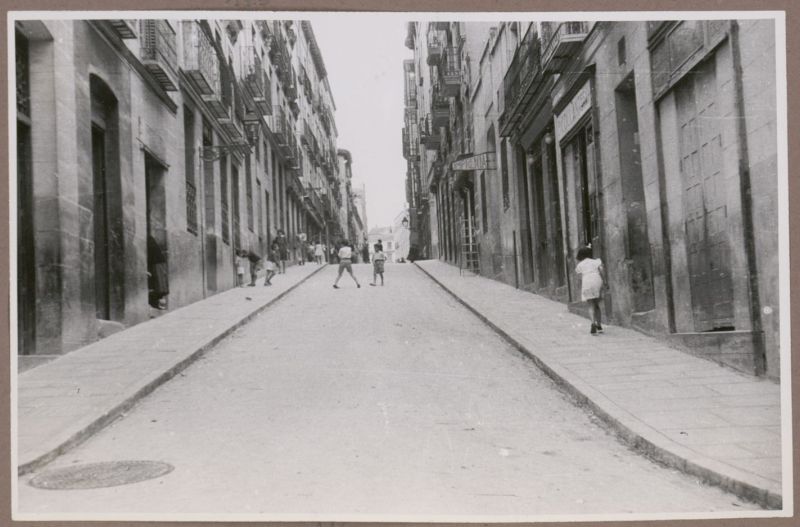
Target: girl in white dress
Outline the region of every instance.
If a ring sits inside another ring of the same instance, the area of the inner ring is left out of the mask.
[[[578,265],[576,267],[576,271],[581,277],[581,292],[582,300],[589,303],[592,323],[590,333],[593,335],[603,332],[601,321],[601,312],[600,303],[605,282],[604,269],[601,259],[592,258],[592,250],[590,245],[580,249],[577,254]]]

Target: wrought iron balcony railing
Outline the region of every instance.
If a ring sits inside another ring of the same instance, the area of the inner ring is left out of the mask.
[[[219,60],[211,40],[199,23],[195,21],[185,21],[182,26],[184,46],[183,69],[194,89],[201,95],[206,96],[220,93]]]
[[[282,107],[276,105],[271,120],[271,129],[279,146],[282,148],[288,146],[288,137],[290,134],[290,127],[285,113]]]
[[[500,131],[501,135],[508,135],[510,130],[520,119],[520,106],[523,101],[529,100],[532,96],[533,88],[542,82],[543,78],[540,60],[540,42],[533,23],[529,28],[514,56],[503,81],[504,89],[504,108],[500,120],[502,124]]]
[[[582,45],[590,29],[590,22],[565,22],[561,23],[543,22],[542,27],[542,41],[545,45],[541,61],[543,70],[547,73],[561,73],[564,67]]]
[[[450,105],[448,100],[437,86],[435,86],[432,92],[431,109],[431,117],[433,127],[447,126],[450,118]]]
[[[137,38],[136,25],[136,20],[119,19],[117,20],[108,20],[109,23],[115,31],[118,37],[122,39],[133,39]]]
[[[432,125],[430,114],[423,119],[419,123],[420,142],[425,145],[427,150],[438,150],[442,140],[439,128]]]
[[[461,73],[460,54],[459,49],[453,46],[450,46],[445,49],[444,58],[440,64],[439,68],[440,76],[440,85],[444,94],[450,97],[455,97],[459,95],[461,83]]]
[[[165,91],[177,91],[176,79],[177,66],[176,33],[170,23],[165,20],[141,20],[140,29],[140,52],[141,60],[145,67],[157,80]]]
[[[427,46],[427,65],[436,65],[441,60],[445,45],[446,42],[444,32],[438,31],[432,31],[428,33]]]

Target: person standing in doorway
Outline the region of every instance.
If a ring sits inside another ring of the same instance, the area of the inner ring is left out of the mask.
[[[167,310],[167,297],[169,293],[167,258],[165,253],[159,244],[152,235],[148,235],[147,240],[148,274],[149,296],[149,302],[151,306],[160,310]]]
[[[286,259],[287,261],[289,256],[288,251],[288,242],[285,234],[283,230],[279,230],[278,235],[275,241],[277,245],[278,249],[279,267],[278,272],[285,274],[286,268]]]
[[[352,247],[348,241],[343,241],[338,252],[339,264],[338,274],[333,287],[337,289],[339,288],[338,283],[344,271],[347,270],[351,277],[355,282],[358,288],[360,288],[360,284],[355,276],[354,276],[352,268],[352,256],[353,254]]]
[[[603,332],[601,321],[601,311],[600,304],[605,283],[604,268],[601,260],[593,258],[591,244],[579,249],[577,256],[578,264],[575,271],[581,276],[581,299],[589,304],[592,324],[591,325],[590,334],[595,335]]]

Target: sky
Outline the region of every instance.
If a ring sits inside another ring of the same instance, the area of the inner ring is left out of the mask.
[[[337,146],[350,151],[353,158],[352,170],[354,182],[363,181],[366,186],[367,221],[370,228],[390,225],[404,207],[406,162],[402,154],[402,136],[404,100],[403,60],[414,57],[412,51],[405,47],[406,23],[396,18],[392,20],[374,16],[365,24],[363,20],[357,21],[345,15],[331,14],[313,19],[312,26],[325,63],[329,82],[336,106],[335,118],[338,135]]]

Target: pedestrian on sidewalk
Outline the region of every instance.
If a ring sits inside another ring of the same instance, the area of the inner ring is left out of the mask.
[[[345,240],[346,241],[341,242],[341,246],[338,252],[339,264],[338,274],[333,287],[337,289],[339,288],[338,283],[342,275],[344,270],[347,270],[351,277],[355,282],[358,288],[360,288],[360,284],[355,276],[354,276],[351,263],[352,261],[352,247],[349,242]]]
[[[315,259],[318,265],[321,265],[323,260],[324,254],[324,248],[320,241],[321,240],[317,240],[314,250]]]
[[[284,230],[278,230],[278,235],[275,241],[277,245],[278,249],[279,267],[278,272],[285,273],[286,269],[286,260],[288,260],[288,244]]]
[[[276,244],[273,244],[270,250],[268,250],[266,262],[265,266],[266,272],[264,286],[271,286],[271,280],[274,275],[275,277],[278,255],[278,250]]]
[[[246,256],[250,263],[250,269],[251,281],[249,285],[250,287],[254,287],[256,285],[258,270],[259,272],[261,261],[262,259],[260,255],[251,250],[246,251]]]
[[[167,310],[167,297],[169,293],[167,257],[161,246],[152,235],[148,234],[147,239],[147,250],[149,302],[151,306],[160,310]]]
[[[306,258],[306,234],[302,232],[297,234],[294,246],[294,250],[298,265],[304,265]]]
[[[244,278],[245,271],[244,268],[244,255],[243,251],[237,251],[235,261],[237,276],[237,287],[245,287]]]
[[[382,246],[376,244],[374,245],[373,262],[373,282],[369,285],[376,286],[376,279],[379,274],[381,281],[381,286],[384,286],[384,264],[386,257],[382,250]]]
[[[581,276],[581,299],[589,304],[592,324],[591,325],[590,334],[595,335],[603,332],[601,321],[601,309],[600,304],[604,287],[606,283],[603,264],[599,258],[593,258],[593,252],[590,244],[578,250],[577,256],[578,264],[575,271]]]

